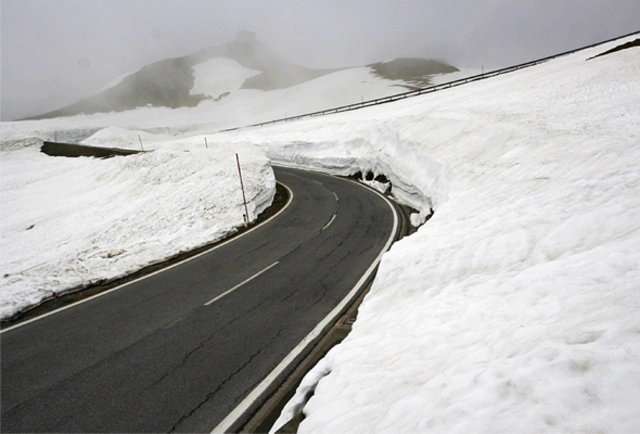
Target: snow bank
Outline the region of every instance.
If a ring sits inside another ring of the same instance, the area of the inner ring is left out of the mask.
[[[292,166],[313,170],[318,170],[335,175],[346,176],[360,173],[386,176],[392,184],[392,191],[397,200],[420,210],[420,217],[416,223],[421,224],[431,213],[433,208],[446,200],[452,175],[448,169],[420,151],[420,145],[416,142],[401,140],[397,134],[386,132],[379,132],[368,139],[357,138],[337,143],[333,141],[279,143],[278,141],[259,141],[260,145],[267,151],[272,161],[279,165]]]
[[[302,407],[306,417],[298,432],[640,432],[640,407],[636,399],[640,382],[640,58],[635,48],[590,60],[586,59],[626,41],[622,40],[499,77],[372,109],[265,128],[221,134],[215,139],[220,142],[249,141],[259,144],[277,161],[343,174],[355,169],[382,172],[393,181],[395,195],[421,204],[422,213],[430,202],[436,211],[432,219],[415,234],[395,244],[384,257],[370,293],[364,300],[352,333],[311,371],[274,428]],[[302,397],[313,389],[316,394],[305,404]]]
[[[110,127],[101,129],[79,143],[86,145],[100,147],[116,148],[141,150],[141,146],[140,142],[142,141],[142,149],[146,144],[148,149],[150,144],[158,141],[167,139],[165,135],[154,134],[144,131],[138,130],[134,130],[118,127]]]
[[[1,181],[2,203],[1,235],[2,249],[0,264],[1,286],[0,317],[9,317],[23,309],[57,293],[76,287],[119,277],[182,252],[223,238],[243,224],[244,209],[236,165],[235,152],[240,155],[250,216],[252,220],[270,204],[275,193],[275,179],[269,161],[261,150],[252,145],[220,146],[214,149],[183,151],[161,150],[155,152],[107,159],[49,157],[39,152],[39,142],[30,142],[31,146],[21,147],[16,143],[3,145]]]

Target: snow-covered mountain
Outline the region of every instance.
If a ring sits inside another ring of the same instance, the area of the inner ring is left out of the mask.
[[[206,100],[216,102],[229,96],[234,97],[238,90],[245,89],[268,91],[290,88],[333,73],[350,69],[311,69],[293,64],[277,54],[258,40],[252,32],[241,31],[232,42],[202,50],[190,55],[155,62],[116,80],[97,94],[65,107],[31,118],[40,119],[85,114],[117,112],[144,107],[166,107],[171,108],[194,107]],[[395,86],[422,87],[429,85],[432,75],[459,72],[457,68],[442,62],[429,59],[396,59],[390,62],[381,62],[366,66],[362,72],[371,74],[369,79],[386,82],[378,88],[359,86],[363,80],[348,81],[343,84],[361,89],[357,98],[335,98],[326,101],[327,107],[369,99],[401,91]],[[354,78],[354,75],[340,75],[342,79]]]
[[[189,56],[156,62],[112,80],[96,95],[64,108],[27,120],[4,123],[0,133],[0,142],[36,137],[47,140],[80,142],[103,128],[117,128],[142,131],[151,134],[207,134],[224,129],[239,127],[393,95],[431,83],[436,84],[480,73],[476,70],[461,70],[441,62],[427,59],[404,58],[362,66],[333,70],[315,70],[294,65],[272,51],[248,32],[241,32],[235,40],[227,44],[203,50]],[[133,135],[129,146],[139,146],[137,136]]]

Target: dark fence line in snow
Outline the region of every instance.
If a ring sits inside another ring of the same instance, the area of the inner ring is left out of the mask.
[[[383,104],[459,86],[484,79],[512,72],[543,63],[553,59],[571,54],[603,44],[631,36],[636,34],[640,34],[640,31],[635,31],[628,34],[567,51],[535,60],[513,66],[503,68],[449,82],[431,86],[424,88],[410,91],[372,100],[332,108],[304,114],[272,120],[240,127],[225,129],[220,131],[231,131],[243,128],[256,127],[269,125],[312,117],[332,114],[356,110],[372,106]]]

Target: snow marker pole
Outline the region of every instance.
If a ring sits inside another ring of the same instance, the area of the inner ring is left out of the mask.
[[[206,149],[208,149],[207,137],[206,139],[206,137],[204,138],[205,144]]]
[[[236,152],[236,159],[239,176],[243,199],[245,211],[244,219],[245,225],[245,227],[248,226],[249,219],[249,215],[247,206],[245,193],[244,189],[240,163],[238,154]]]
[[[144,152],[144,150],[141,139],[140,135],[138,133],[138,136],[140,143],[142,151]]]

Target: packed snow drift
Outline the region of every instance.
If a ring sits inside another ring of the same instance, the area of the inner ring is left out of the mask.
[[[0,303],[0,317],[5,318],[56,294],[123,276],[146,266],[228,236],[244,223],[244,208],[235,156],[238,152],[241,161],[250,219],[254,220],[271,202],[275,193],[275,176],[263,151],[251,145],[182,151],[161,150],[154,152],[107,159],[50,157],[40,152],[40,141],[34,139],[28,147],[22,142],[11,148],[8,143],[3,143],[1,184],[2,200],[1,236],[2,240],[1,269],[2,295]]]

